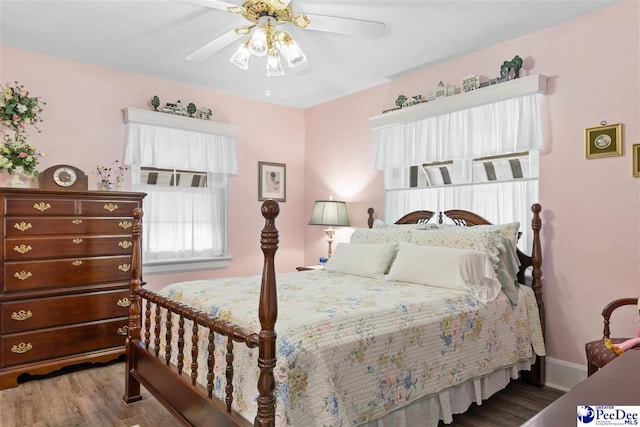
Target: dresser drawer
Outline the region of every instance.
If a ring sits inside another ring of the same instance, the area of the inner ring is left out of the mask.
[[[5,200],[5,215],[45,216],[54,215],[75,215],[77,211],[76,201],[72,199],[66,199],[48,198],[44,197],[40,198],[36,197],[32,198],[11,198],[7,197]]]
[[[9,366],[69,355],[109,348],[124,346],[126,337],[126,329],[128,322],[128,318],[109,320],[38,331],[7,335],[2,336],[2,366]]]
[[[131,261],[130,256],[112,256],[114,257],[82,258],[71,259],[5,263],[3,282],[5,292],[18,292],[31,290],[83,285],[90,283],[126,282],[130,281],[130,274]]]
[[[80,213],[85,216],[109,216],[132,217],[134,208],[140,207],[139,202],[128,200],[129,201],[117,200],[110,201],[106,200],[88,200],[79,200]]]
[[[5,239],[4,259],[9,261],[16,260],[24,260],[50,258],[77,257],[81,256],[120,255],[131,254],[133,241],[131,235],[111,236],[96,236],[76,235],[78,236],[53,237],[41,238],[37,237],[9,238]]]
[[[109,291],[77,295],[26,300],[15,302],[7,302],[0,304],[0,309],[2,321],[2,333],[12,333],[92,321],[128,316],[130,302],[128,289]]]
[[[84,234],[126,234],[131,232],[131,228],[133,224],[133,219],[124,217],[118,218],[89,218],[76,216],[76,217],[5,217],[5,235],[8,237],[40,235],[67,234],[73,235]]]

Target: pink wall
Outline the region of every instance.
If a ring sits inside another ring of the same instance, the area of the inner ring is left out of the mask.
[[[214,120],[239,126],[238,152],[239,174],[229,180],[229,246],[233,261],[229,269],[183,274],[146,277],[153,289],[172,281],[259,273],[263,264],[258,241],[262,223],[257,200],[257,161],[287,163],[287,203],[282,203],[278,226],[282,236],[276,264],[279,271],[290,271],[302,263],[312,263],[328,249],[321,227],[307,226],[314,200],[333,197],[347,201],[353,228],[366,226],[366,209],[371,206],[383,212],[383,175],[372,167],[372,135],[368,119],[393,106],[397,95],[427,94],[441,80],[458,85],[463,76],[473,73],[491,77],[498,74],[499,64],[517,54],[525,58],[525,70],[550,76],[550,91],[543,99],[546,140],[540,167],[540,200],[543,205],[544,270],[548,353],[553,358],[584,364],[583,342],[598,338],[601,330],[600,310],[605,302],[617,297],[637,295],[640,289],[640,179],[631,178],[631,144],[640,143],[640,87],[639,4],[628,2],[588,16],[440,64],[391,82],[304,111],[243,99],[201,88],[146,77],[0,46],[0,82],[18,80],[47,101],[41,135],[32,133],[31,141],[48,154],[41,167],[68,162],[92,173],[96,165],[122,158],[125,130],[121,110],[126,107],[145,108],[151,96],[158,95],[162,102],[178,99],[213,108]],[[584,159],[584,129],[603,121],[624,123],[624,156],[594,160]],[[634,336],[637,314],[632,309],[621,318],[619,332]],[[351,229],[339,229],[335,240],[348,240]]]
[[[239,126],[240,132],[237,142],[238,174],[229,178],[229,253],[234,258],[229,269],[148,277],[149,288],[157,288],[173,281],[199,278],[256,274],[261,273],[263,259],[259,245],[260,231],[264,223],[257,198],[257,161],[285,163],[287,167],[287,202],[280,204],[281,212],[277,220],[281,238],[276,265],[279,271],[291,271],[303,262],[304,238],[301,229],[307,220],[304,202],[304,147],[305,132],[303,111],[244,99],[201,88],[119,71],[1,46],[0,82],[19,80],[34,95],[41,96],[47,103],[43,115],[45,121],[40,124],[41,133],[30,130],[30,141],[47,154],[39,166],[40,170],[55,164],[73,164],[89,174],[90,189],[97,189],[95,170],[97,164],[110,165],[114,160],[123,158],[126,125],[123,120],[122,110],[127,107],[147,108],[152,95],[158,95],[162,103],[180,100],[212,108],[213,120]],[[0,179],[7,180],[9,174],[1,174]]]
[[[362,227],[366,225],[366,208],[373,205],[382,215],[383,197],[382,173],[372,167],[372,135],[368,119],[391,107],[399,94],[410,96],[428,93],[440,80],[457,85],[469,73],[491,78],[498,74],[500,64],[518,54],[525,59],[526,73],[550,76],[550,90],[543,100],[543,126],[546,136],[540,166],[540,201],[543,206],[543,252],[548,356],[584,365],[584,343],[601,337],[602,324],[600,312],[605,303],[615,298],[637,296],[640,290],[640,178],[632,178],[631,146],[640,142],[639,118],[640,114],[640,6],[636,1],[627,3],[431,67],[369,90],[306,110],[306,168],[305,215],[309,217],[314,200],[333,194],[347,201],[353,226]],[[623,156],[586,161],[584,151],[584,129],[598,125],[603,119],[609,123],[623,123]],[[307,226],[305,260],[310,263],[327,250],[322,229]],[[618,334],[635,337],[638,319],[636,310],[630,308],[623,316],[614,319]],[[348,240],[349,230],[342,230],[341,240]]]

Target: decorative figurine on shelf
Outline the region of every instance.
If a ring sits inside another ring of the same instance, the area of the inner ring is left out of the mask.
[[[212,110],[208,108],[203,108],[205,107],[201,108],[197,111],[197,115],[199,119],[207,120],[211,120],[210,119],[212,115]]]
[[[154,110],[154,111],[158,111],[158,106],[160,105],[160,101],[158,96],[154,95],[151,101],[151,105],[153,106]]]
[[[441,97],[450,96],[455,94],[455,86],[449,85],[445,86],[445,84],[441,81],[440,81],[436,90],[428,94],[428,100],[431,101]]]
[[[521,67],[522,69],[523,62],[522,58],[517,55],[511,60],[511,66],[514,72],[513,75],[513,79],[519,78],[519,74]]]
[[[402,95],[399,95],[395,102],[395,105],[400,108],[402,108],[403,105],[407,98],[406,96],[401,94]]]
[[[499,80],[500,82],[504,82],[509,80],[509,76],[510,68],[511,63],[508,61],[504,61],[500,68],[500,75]]]
[[[480,76],[478,75],[470,75],[463,78],[463,79],[461,83],[461,92],[467,92],[479,89],[480,87]]]
[[[188,112],[189,117],[193,117],[193,115],[197,110],[196,106],[194,103],[190,102],[187,106],[186,108],[187,114]]]
[[[412,106],[417,104],[421,102],[422,98],[422,96],[421,95],[417,95],[412,97],[408,98],[402,103],[401,108],[404,108]]]
[[[182,103],[179,99],[176,103],[175,115],[176,114],[184,116],[187,116],[187,107],[184,105]]]
[[[164,107],[162,107],[162,112],[173,114],[175,114],[175,113],[177,106],[175,103],[166,103]]]

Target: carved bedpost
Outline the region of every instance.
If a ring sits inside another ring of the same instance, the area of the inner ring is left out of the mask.
[[[272,200],[267,200],[262,205],[261,211],[265,219],[265,225],[261,234],[261,247],[264,255],[264,259],[259,306],[259,317],[261,328],[259,335],[259,351],[258,364],[260,371],[258,386],[259,393],[257,414],[254,423],[255,427],[275,427],[275,380],[273,372],[276,362],[276,338],[275,325],[278,313],[274,258],[278,245],[278,231],[275,226],[275,219],[279,213],[279,204]]]
[[[545,330],[544,311],[544,304],[542,296],[542,272],[541,268],[542,264],[542,254],[540,237],[540,233],[542,226],[542,222],[539,215],[542,208],[540,204],[537,203],[532,205],[531,209],[533,213],[532,223],[531,224],[534,236],[532,249],[533,287],[538,305],[540,308],[540,318],[543,334]]]
[[[370,230],[373,226],[374,220],[374,208],[370,207],[367,211],[368,215],[368,221],[367,219],[368,227]]]
[[[539,310],[541,326],[543,335],[545,337],[545,312],[542,294],[542,252],[540,236],[542,225],[540,214],[542,208],[540,204],[534,203],[531,208],[533,215],[531,225],[533,232],[533,242],[531,259],[532,265],[533,284],[532,284]],[[545,382],[545,360],[544,356],[538,356],[536,363],[532,368],[531,374],[533,383],[540,386],[544,386]]]
[[[122,399],[127,403],[129,403],[141,400],[140,387],[140,383],[132,377],[131,371],[135,366],[135,361],[134,340],[140,338],[141,320],[141,314],[140,299],[138,292],[143,284],[142,273],[141,241],[142,229],[142,222],[143,210],[136,207],[133,211],[134,222],[132,228],[132,234],[133,242],[131,262],[130,297],[129,319],[126,343],[127,358],[126,362],[125,393]]]

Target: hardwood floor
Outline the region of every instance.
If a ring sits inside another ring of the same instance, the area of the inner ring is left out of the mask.
[[[39,427],[128,427],[136,425],[143,427],[172,427],[181,425],[142,387],[143,400],[126,406],[122,400],[124,385],[124,362],[115,362],[102,365],[88,365],[67,369],[62,372],[27,380],[16,388],[0,391],[0,427],[28,426]],[[474,404],[465,414],[455,415],[452,427],[508,427],[520,425],[564,393],[547,387],[540,388],[516,381],[478,406]]]

